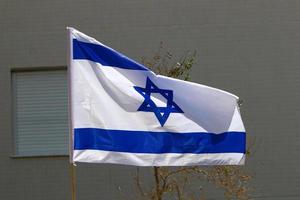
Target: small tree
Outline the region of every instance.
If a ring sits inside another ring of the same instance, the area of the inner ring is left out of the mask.
[[[154,185],[146,188],[140,179],[140,170],[137,166],[137,173],[135,179],[138,190],[142,199],[163,200],[164,197],[168,197],[172,199],[185,200],[204,200],[205,196],[201,185],[196,190],[191,189],[195,184],[195,178],[212,184],[215,186],[224,190],[224,195],[228,200],[233,199],[239,199],[244,200],[249,199],[249,187],[248,183],[251,177],[244,169],[243,167],[235,166],[218,166],[204,167],[195,166],[191,167],[153,167],[153,173]],[[174,62],[174,58],[172,54],[167,51],[163,48],[163,43],[161,43],[159,49],[152,58],[142,58],[142,63],[158,74],[185,80],[190,80],[190,70],[195,63],[196,53],[194,52],[187,52],[178,62]],[[249,154],[249,149],[246,153]]]

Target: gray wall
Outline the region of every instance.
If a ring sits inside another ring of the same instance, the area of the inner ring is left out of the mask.
[[[131,57],[139,59],[143,56],[152,55],[161,40],[175,54],[180,55],[187,50],[198,50],[198,61],[193,70],[193,81],[224,89],[240,96],[245,102],[242,108],[243,118],[250,138],[256,138],[253,156],[248,160],[247,165],[254,174],[253,186],[255,190],[253,197],[257,199],[271,200],[275,199],[294,200],[299,199],[300,171],[299,167],[300,129],[300,95],[299,91],[300,81],[300,1],[296,0],[171,0],[155,0],[151,1],[131,0],[127,1],[115,0],[89,0],[81,1],[61,0],[41,1],[33,0],[27,1],[1,0],[0,5],[0,140],[0,199],[10,200],[15,199],[70,199],[69,175],[67,157],[37,158],[11,158],[12,149],[11,92],[11,69],[18,68],[50,66],[66,66],[66,26],[73,26]],[[117,189],[120,185],[125,192],[130,190],[131,178],[134,171],[134,167],[120,166],[80,164],[77,168],[78,199],[124,199]]]

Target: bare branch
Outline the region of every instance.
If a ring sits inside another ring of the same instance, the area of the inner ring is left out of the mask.
[[[140,179],[140,172],[139,167],[136,167],[136,175],[135,177],[136,185],[139,191],[140,195],[144,196],[143,197],[147,196],[147,193],[145,193],[141,184]]]
[[[217,188],[224,190],[224,195],[228,200],[233,199],[245,200],[249,199],[250,188],[248,184],[252,177],[249,174],[243,167],[231,166],[222,166],[202,167],[195,166],[191,167],[184,167],[176,168],[164,167],[154,167],[153,177],[155,181],[154,185],[147,193],[140,181],[139,169],[137,168],[136,184],[138,188],[138,190],[142,197],[154,200],[163,200],[164,195],[168,193],[174,195],[180,200],[188,199],[192,200],[204,200],[205,196],[202,188],[196,191],[189,188],[190,184],[194,184],[191,181],[195,178],[207,181],[207,182],[212,184]],[[157,52],[150,58],[142,57],[142,63],[158,74],[185,80],[190,80],[190,72],[192,67],[196,61],[196,52],[187,52],[179,60],[175,61],[173,60],[177,58],[168,51],[166,51],[162,42],[161,41]],[[246,156],[249,156],[252,151],[255,141],[248,143]],[[238,102],[239,106],[242,104],[242,101]]]

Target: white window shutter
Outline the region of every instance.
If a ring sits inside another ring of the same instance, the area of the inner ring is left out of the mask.
[[[15,154],[20,156],[67,155],[68,153],[68,105],[67,76],[66,70],[46,70],[44,71],[16,72],[12,73],[13,89],[14,111],[14,124]]]

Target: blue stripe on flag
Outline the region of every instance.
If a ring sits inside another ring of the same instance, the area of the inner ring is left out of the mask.
[[[110,66],[127,69],[138,70],[148,70],[147,68],[122,54],[108,47],[103,46],[99,44],[88,43],[80,41],[76,40],[78,39],[73,39],[73,59],[86,59],[95,62],[99,63],[106,66]]]
[[[161,132],[136,131],[112,130],[93,128],[76,128],[74,131],[74,150],[83,150],[88,149],[109,151],[137,153],[192,153],[196,154],[207,153],[245,153],[245,148],[246,136],[245,132],[226,132],[221,134],[205,133],[200,132],[196,133],[183,133]]]

